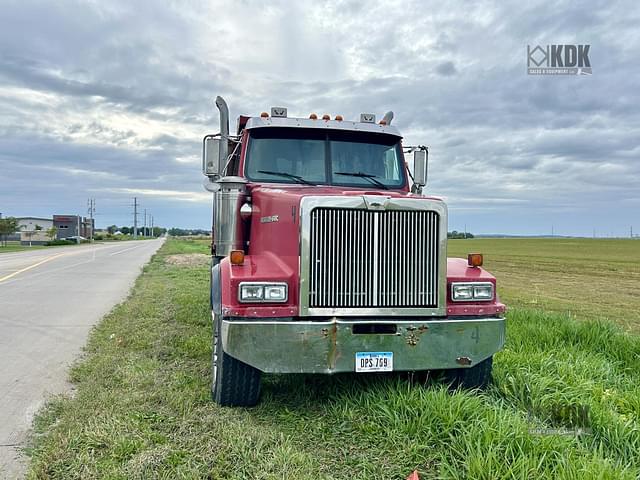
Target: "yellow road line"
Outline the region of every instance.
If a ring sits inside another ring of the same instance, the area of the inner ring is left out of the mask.
[[[0,283],[9,279],[19,274],[32,269],[47,262],[59,257],[67,254],[66,252],[60,254],[54,255],[24,268],[16,271],[10,274],[0,278]]]

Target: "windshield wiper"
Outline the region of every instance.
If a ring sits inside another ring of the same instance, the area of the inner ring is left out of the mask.
[[[388,186],[378,180],[376,175],[364,173],[365,172],[334,172],[335,175],[351,176],[355,177],[364,178],[370,181],[371,183],[376,185],[381,188],[388,190],[389,188]]]
[[[258,173],[261,173],[269,175],[280,176],[286,178],[294,179],[297,183],[309,185],[316,185],[300,176],[283,172],[269,171],[262,170],[258,170]]]

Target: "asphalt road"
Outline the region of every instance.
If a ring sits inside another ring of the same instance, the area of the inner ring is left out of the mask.
[[[20,453],[35,413],[49,396],[69,391],[70,386],[67,382],[68,367],[80,353],[90,330],[114,305],[125,299],[141,268],[159,248],[163,239],[55,248],[0,254],[0,478],[21,478],[27,461]]]

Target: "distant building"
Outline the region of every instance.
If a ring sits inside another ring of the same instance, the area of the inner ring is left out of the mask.
[[[50,229],[53,225],[53,221],[51,218],[31,217],[16,217],[18,221],[19,231],[28,231],[45,230]]]
[[[25,230],[20,232],[20,239],[21,245],[30,245],[28,246],[37,245],[43,245],[50,241],[46,230]]]
[[[78,215],[53,215],[53,225],[57,230],[57,239],[63,239],[76,236],[81,236],[85,238],[91,238],[95,225],[95,221],[89,218],[77,216]]]
[[[19,239],[22,245],[41,245],[46,243],[49,239],[46,232],[53,226],[53,221],[51,218],[33,217],[15,217],[18,221],[18,231]]]

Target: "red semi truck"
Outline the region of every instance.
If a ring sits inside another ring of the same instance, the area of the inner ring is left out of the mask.
[[[481,267],[482,255],[470,255],[468,259],[447,258],[447,207],[441,199],[421,193],[426,183],[428,151],[425,147],[403,147],[401,134],[391,123],[394,114],[389,111],[379,123],[373,114],[362,114],[358,122],[312,114],[307,118],[289,118],[286,108],[273,108],[257,117],[239,116],[236,134],[230,135],[228,106],[217,96],[221,133],[203,137],[203,168],[206,189],[213,192],[213,222],[211,288],[211,306],[213,323],[212,396],[219,405],[250,406],[259,401],[261,373],[318,373],[444,370],[445,378],[456,386],[484,387],[490,379],[493,355],[503,347],[505,334],[504,305],[497,299],[495,278]],[[405,154],[413,155],[413,175],[407,167]]]

